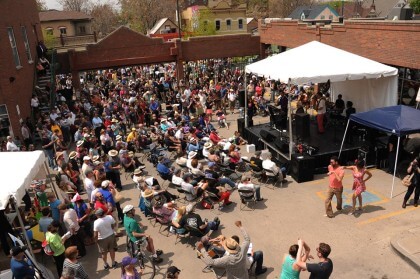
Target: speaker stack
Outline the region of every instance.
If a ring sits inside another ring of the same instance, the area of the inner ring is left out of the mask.
[[[276,136],[276,135],[271,132],[267,130],[262,129],[261,131],[260,129],[260,135],[263,140],[269,143],[273,142],[274,140],[275,142]]]
[[[314,179],[315,159],[315,158],[305,154],[292,154],[291,165],[291,175],[293,179],[299,183],[304,182],[311,181]]]
[[[295,114],[295,122],[296,134],[298,138],[308,138],[310,135],[310,118],[309,114],[305,113],[299,113]]]

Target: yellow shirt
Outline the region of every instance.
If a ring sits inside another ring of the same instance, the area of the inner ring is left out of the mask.
[[[137,136],[137,133],[133,131],[132,132],[131,131],[127,137],[127,142],[130,142],[136,140]]]

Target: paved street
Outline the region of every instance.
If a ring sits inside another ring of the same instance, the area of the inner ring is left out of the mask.
[[[305,239],[314,252],[319,242],[325,242],[331,245],[332,251],[330,256],[334,264],[334,271],[331,278],[366,278],[401,279],[419,277],[418,272],[393,251],[390,245],[391,238],[411,228],[418,227],[420,220],[420,210],[411,206],[401,209],[402,197],[405,189],[397,179],[394,191],[395,198],[390,199],[392,176],[380,170],[372,169],[373,177],[367,184],[368,193],[363,194],[366,199],[364,211],[361,215],[349,216],[346,210],[332,219],[324,217],[324,204],[323,199],[328,183],[326,175],[317,175],[314,181],[298,184],[289,178],[290,183],[274,190],[262,186],[262,196],[266,199],[257,205],[255,211],[239,211],[239,194],[234,192],[231,199],[234,203],[222,211],[196,210],[201,216],[212,220],[217,214],[221,221],[221,232],[227,236],[240,233],[234,224],[234,220],[241,220],[249,233],[255,249],[264,251],[264,266],[268,267],[268,272],[257,278],[278,278],[280,271],[283,254],[287,252],[291,244],[297,243],[298,236]],[[164,262],[160,265],[156,278],[162,278],[169,265],[175,265],[182,270],[180,278],[216,278],[210,273],[202,273],[205,264],[198,258],[192,247],[181,243],[175,244],[175,236],[171,235],[167,237],[158,233],[159,226],[152,227],[149,221],[143,219],[142,223],[147,226],[147,232],[154,237],[156,246],[164,251]],[[95,246],[89,246],[88,255],[81,260],[83,264],[92,278],[118,278],[120,270],[103,271],[102,262]],[[125,198],[122,202],[122,207],[127,204],[138,205],[139,192],[122,174],[122,178],[126,185],[122,193]],[[352,181],[351,171],[347,171],[344,179],[345,191],[345,203],[349,206]],[[220,130],[221,136],[231,136],[235,130],[237,114],[227,116],[232,128],[228,132],[225,128]],[[116,255],[119,262],[125,255],[125,236],[118,240],[120,251]],[[265,123],[267,118],[255,118],[254,124]],[[146,162],[150,174],[156,174],[148,162]],[[309,278],[308,272],[301,272],[301,278]],[[241,149],[242,156],[247,156],[245,145]],[[416,246],[420,243],[411,243]]]

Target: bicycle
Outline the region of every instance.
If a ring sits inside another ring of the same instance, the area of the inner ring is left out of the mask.
[[[139,240],[134,243],[127,236],[126,239],[126,245],[127,253],[133,258],[137,258],[138,260],[138,264],[142,272],[141,278],[150,279],[154,278],[154,277],[156,273],[156,268],[155,264],[145,252],[146,252],[147,242],[146,240]],[[137,246],[137,249],[133,249],[133,244]]]

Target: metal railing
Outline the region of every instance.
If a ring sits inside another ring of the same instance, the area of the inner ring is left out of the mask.
[[[57,52],[54,48],[51,53],[50,70],[51,77],[50,78],[50,109],[51,109],[55,106],[56,102],[56,84],[55,71],[57,55]]]

